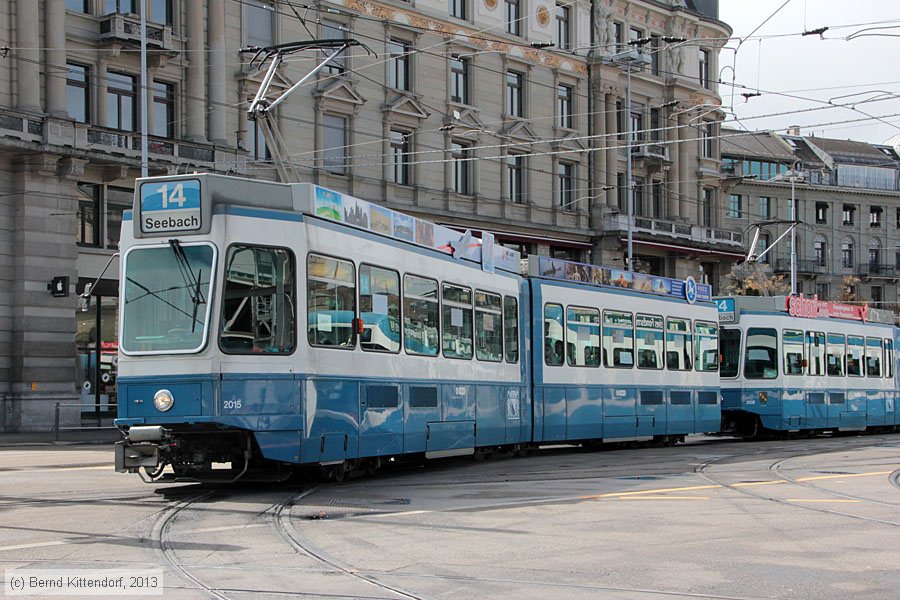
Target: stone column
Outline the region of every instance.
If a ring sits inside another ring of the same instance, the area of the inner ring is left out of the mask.
[[[607,192],[601,189],[606,186],[608,168],[607,153],[604,148],[608,142],[605,116],[604,112],[606,108],[605,93],[599,89],[594,92],[595,115],[590,115],[594,122],[594,147],[598,149],[593,152],[591,166],[595,175],[592,182],[596,189],[588,190],[588,195],[593,196],[594,200],[591,204],[598,218],[602,212],[600,207],[606,203]]]
[[[671,167],[666,175],[667,181],[667,213],[666,218],[670,220],[677,220],[681,218],[679,195],[680,163],[681,165],[680,154],[679,133],[678,127],[679,123],[677,118],[667,120],[667,126],[666,136],[668,151],[668,155],[672,163]]]
[[[209,105],[208,109],[209,123],[209,141],[220,144],[227,144],[225,104],[226,100],[225,11],[224,0],[208,0],[209,78]]]
[[[65,20],[66,14],[64,0],[46,0],[45,11],[45,61],[44,65],[45,75],[46,111],[53,116],[67,117],[66,92],[66,49]]]
[[[39,47],[43,45],[40,35],[39,3],[34,0],[17,0],[15,8],[16,19],[15,23],[16,37],[16,44],[21,48],[16,51],[17,99],[16,107],[20,110],[34,112],[41,112],[40,93],[40,52]]]
[[[94,104],[96,108],[96,121],[92,121],[97,125],[104,127],[108,126],[107,120],[108,116],[106,94],[107,96],[107,60],[102,58],[97,61],[96,76],[96,96],[97,100]]]
[[[187,3],[186,38],[188,65],[186,69],[186,112],[185,135],[187,139],[194,141],[206,141],[205,131],[206,117],[204,111],[206,92],[205,45],[203,4],[200,0],[195,0]]]
[[[680,117],[678,121],[679,142],[678,147],[678,152],[679,158],[678,165],[679,213],[682,219],[687,219],[690,223],[696,220],[691,218],[690,206],[691,200],[690,191],[692,187],[690,180],[690,144],[694,142],[691,133],[691,128],[688,124],[686,118]]]
[[[611,208],[618,208],[617,169],[618,171],[617,139],[616,96],[611,93],[605,94],[605,116],[607,137],[603,139],[606,149],[606,186],[611,188],[606,191],[606,195],[607,205]]]

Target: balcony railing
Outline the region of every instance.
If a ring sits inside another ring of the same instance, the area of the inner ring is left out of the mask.
[[[668,149],[665,145],[657,143],[646,143],[636,142],[631,149],[633,157],[638,160],[645,160],[665,162],[669,162],[668,155]]]
[[[820,274],[826,272],[826,266],[815,259],[797,259],[796,264],[797,273],[804,274]],[[791,268],[791,260],[788,258],[778,258],[775,265],[775,271],[779,273],[789,273]]]
[[[141,38],[140,33],[140,17],[135,15],[118,13],[107,15],[101,18],[99,26],[99,42],[122,42],[140,45]],[[147,33],[147,46],[149,50],[174,51],[171,27],[148,23],[146,27]]]
[[[870,263],[863,263],[859,265],[859,274],[869,277],[876,278],[896,278],[900,273],[895,265],[889,264],[868,262]]]
[[[633,220],[633,232],[640,234],[649,234],[656,239],[667,239],[677,242],[707,246],[711,244],[729,247],[733,249],[743,250],[743,235],[739,232],[712,228],[675,222],[651,217],[635,216]],[[622,214],[610,214],[604,218],[605,229],[622,232],[627,231],[628,217]]]

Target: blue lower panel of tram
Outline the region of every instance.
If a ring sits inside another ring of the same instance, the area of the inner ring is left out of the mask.
[[[808,391],[806,394],[806,417],[804,425],[804,429],[823,429],[827,427],[828,423],[828,408],[826,402],[827,392],[821,391]]]
[[[866,422],[868,426],[883,426],[888,424],[884,392],[880,391],[867,391],[866,416]]]

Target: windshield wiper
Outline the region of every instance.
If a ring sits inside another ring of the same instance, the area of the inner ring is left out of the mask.
[[[197,320],[196,317],[200,303],[205,305],[206,301],[201,294],[201,281],[202,269],[198,270],[197,276],[195,277],[179,240],[170,238],[169,243],[178,264],[179,270],[186,285],[190,289],[192,294],[191,298],[193,305],[191,332],[195,332]]]

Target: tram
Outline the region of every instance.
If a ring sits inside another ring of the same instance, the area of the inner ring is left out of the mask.
[[[827,302],[812,298],[779,296],[775,297],[738,297],[716,298],[720,324],[721,380],[723,432],[752,437],[763,432],[835,432],[871,430],[893,430],[900,422],[900,412],[896,408],[898,392],[898,358],[894,350],[900,341],[892,312],[867,307]]]
[[[133,210],[124,217],[122,235],[118,425],[125,437],[116,447],[116,468],[155,480],[200,479],[235,480],[250,471],[313,464],[338,479],[351,470],[373,470],[385,461],[410,455],[428,458],[526,449],[543,444],[653,440],[672,443],[691,433],[719,430],[717,310],[707,285],[540,257],[529,257],[524,270],[517,252],[495,244],[488,233],[481,239],[312,184],[279,184],[206,174],[138,179]]]

